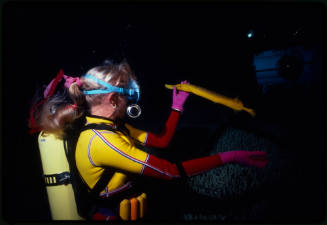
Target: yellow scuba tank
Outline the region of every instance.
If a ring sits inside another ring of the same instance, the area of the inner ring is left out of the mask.
[[[72,185],[69,181],[69,165],[65,153],[64,147],[63,140],[57,138],[52,134],[46,134],[41,131],[38,137],[38,142],[39,148],[42,164],[47,193],[49,202],[51,214],[53,220],[83,220],[83,218],[79,216],[77,209],[74,193]]]

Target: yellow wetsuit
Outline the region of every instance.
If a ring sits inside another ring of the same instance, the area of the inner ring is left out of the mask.
[[[100,178],[103,172],[105,167],[110,167],[113,169],[128,171],[133,173],[140,174],[144,166],[140,163],[136,162],[138,160],[142,162],[146,161],[148,154],[136,148],[134,142],[136,141],[144,145],[146,142],[147,136],[147,132],[133,128],[132,126],[125,124],[130,133],[130,137],[119,131],[96,130],[90,129],[82,132],[78,140],[75,154],[77,167],[81,175],[90,188],[92,188]],[[101,196],[105,195],[108,197],[115,192],[128,187],[130,184],[128,181],[127,176],[122,172],[115,172],[106,189],[101,192]],[[113,122],[104,118],[87,116],[86,119],[88,124],[99,124],[103,123],[109,125],[114,126]]]
[[[100,178],[105,169],[113,170],[114,174],[106,187],[100,194],[101,197],[110,199],[111,196],[128,189],[133,185],[128,174],[137,174],[156,178],[169,180],[182,177],[176,164],[147,153],[139,149],[135,146],[135,142],[148,146],[165,146],[163,143],[169,142],[172,132],[168,132],[173,126],[170,124],[176,124],[178,112],[172,112],[167,124],[166,128],[163,134],[157,135],[134,128],[126,123],[125,126],[128,130],[129,134],[116,130],[114,122],[102,117],[90,116],[86,116],[87,124],[104,124],[114,127],[113,131],[94,129],[90,129],[82,131],[77,142],[75,156],[77,168],[80,174],[89,187],[93,188]],[[181,166],[187,176],[192,176],[216,167],[222,164],[219,154],[204,157],[181,162]],[[158,145],[155,142],[161,139],[165,141],[160,144],[160,140]],[[169,138],[167,138],[167,133],[170,133]]]
[[[100,197],[110,199],[110,197],[132,187],[132,183],[130,178],[126,173],[132,173],[140,175],[150,176],[161,179],[172,179],[180,176],[176,165],[164,160],[151,155],[139,149],[135,145],[136,142],[142,145],[161,148],[165,147],[170,141],[173,135],[180,113],[172,110],[163,131],[159,134],[155,134],[134,128],[128,124],[123,124],[128,131],[118,131],[121,129],[116,129],[114,122],[106,118],[95,116],[86,116],[86,124],[105,124],[113,127],[113,131],[94,129],[90,129],[82,131],[77,142],[75,154],[76,164],[78,170],[80,174],[89,187],[93,188],[100,178],[105,169],[110,170],[114,173],[107,185],[105,189],[100,192]],[[117,212],[107,209],[101,208],[93,217],[94,220],[107,220],[107,218],[113,219],[117,219]]]
[[[180,172],[176,164],[147,153],[139,149],[135,146],[135,142],[148,146],[155,146],[154,140],[159,140],[160,134],[156,139],[154,134],[137,129],[125,123],[125,127],[129,130],[129,135],[117,130],[113,131],[89,129],[81,132],[77,143],[75,156],[77,168],[82,177],[91,189],[93,188],[103,173],[105,168],[111,169],[115,172],[105,189],[99,194],[104,197],[110,197],[116,193],[129,188],[131,184],[127,175],[129,173],[153,177],[156,178],[169,180],[180,177]],[[213,168],[221,164],[221,162],[218,155],[210,156],[181,162],[187,176],[191,176]],[[87,124],[105,124],[115,127],[114,122],[103,117],[87,116],[86,118]],[[176,112],[172,112],[170,118],[174,117]],[[175,122],[168,122],[168,124],[175,124]]]

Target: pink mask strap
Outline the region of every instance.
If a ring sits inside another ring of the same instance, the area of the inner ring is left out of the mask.
[[[81,86],[82,84],[79,78],[80,77],[72,77],[65,75],[64,74],[64,79],[66,80],[64,85],[67,89],[68,88],[74,83],[77,83],[78,86]]]

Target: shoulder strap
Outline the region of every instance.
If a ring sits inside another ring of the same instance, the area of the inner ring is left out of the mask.
[[[71,161],[70,165],[71,169],[77,173],[76,176],[79,176],[81,181],[82,181],[89,190],[91,195],[96,198],[98,197],[100,192],[104,189],[112,177],[114,173],[114,171],[107,169],[106,168],[98,181],[92,189],[89,188],[89,187],[84,180],[80,175],[75,165],[76,165],[75,156],[75,151],[77,140],[79,136],[80,132],[84,131],[85,130],[92,129],[107,130],[112,131],[116,130],[111,126],[106,124],[89,124],[81,128],[77,135],[71,136],[70,137],[70,138],[65,139],[64,145],[66,153],[66,155],[69,161]]]
[[[98,181],[95,185],[90,191],[90,193],[93,197],[98,198],[101,191],[105,189],[105,188],[108,184],[108,183],[112,177],[114,173],[114,171],[107,169],[106,168]]]
[[[118,130],[112,126],[111,126],[107,124],[88,124],[82,128],[81,131],[82,131],[90,129],[103,130],[106,130],[113,131]]]
[[[94,197],[98,197],[100,192],[104,189],[112,177],[114,173],[114,171],[107,169],[106,168],[98,181],[95,185],[90,191],[90,194],[94,196]],[[81,131],[81,132],[85,130],[91,129],[104,130],[115,131],[116,129],[112,126],[105,124],[88,124],[82,128]]]
[[[81,129],[81,131],[83,131],[89,129],[104,130],[115,131],[119,131],[123,133],[128,136],[130,135],[130,133],[129,131],[124,125],[121,121],[116,121],[118,122],[117,126],[113,126],[106,124],[88,124]]]

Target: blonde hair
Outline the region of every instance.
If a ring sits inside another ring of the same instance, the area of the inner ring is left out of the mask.
[[[79,78],[82,84],[80,87],[77,83],[73,83],[68,90],[64,88],[60,92],[60,87],[58,92],[45,102],[41,108],[35,112],[35,120],[45,133],[52,133],[59,137],[63,136],[67,128],[71,127],[74,122],[75,121],[83,116],[87,112],[89,112],[89,108],[102,103],[104,95],[105,94],[84,95],[83,90],[91,90],[105,88],[93,81],[83,77]],[[115,64],[109,61],[104,65],[95,67],[89,70],[87,73],[114,86],[126,88],[129,82],[132,80],[136,81],[136,78],[129,65],[126,61],[118,64]]]
[[[119,64],[114,64],[110,62],[105,65],[92,68],[87,73],[114,86],[121,87],[125,88],[131,80],[136,81],[136,78],[127,62],[123,62]],[[88,90],[106,88],[91,80],[81,77],[82,85],[82,90]],[[96,94],[92,95],[85,95],[87,104],[91,107],[102,103],[102,98],[105,96],[102,94]]]

